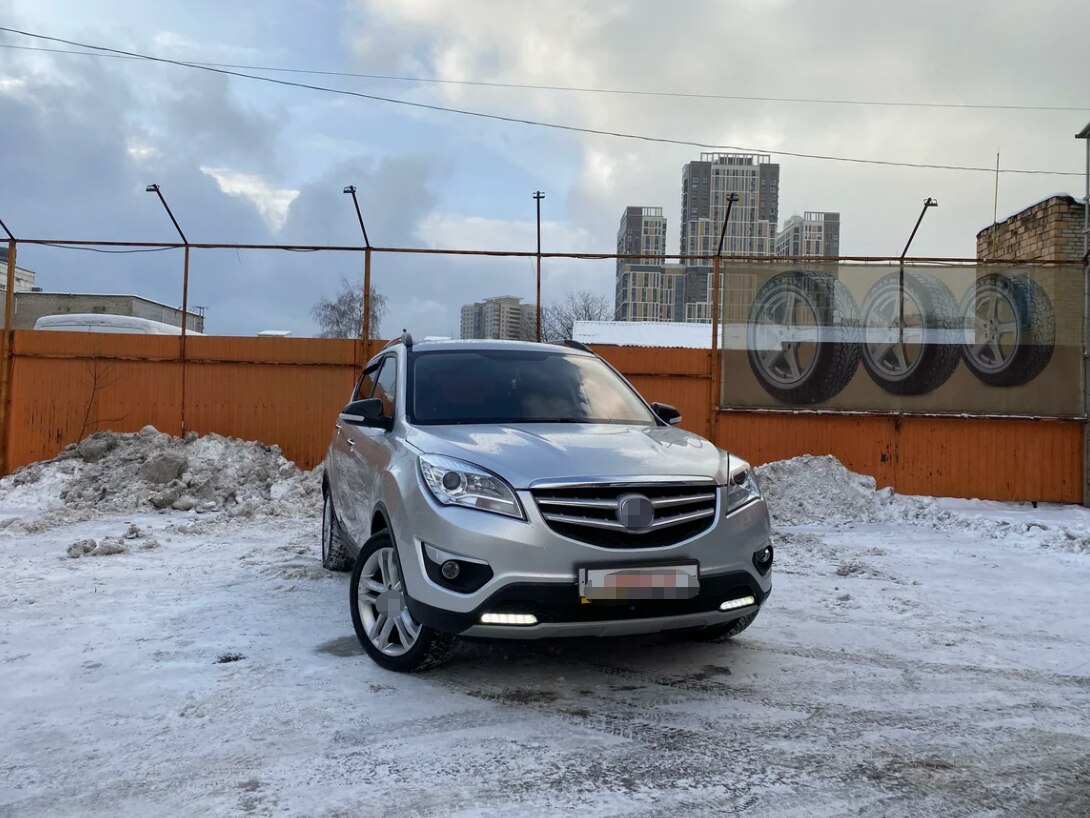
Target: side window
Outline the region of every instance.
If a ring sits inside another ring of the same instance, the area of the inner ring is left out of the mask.
[[[353,400],[363,400],[371,397],[376,375],[381,362],[373,367],[364,371],[357,385]]]
[[[372,397],[380,399],[383,405],[383,416],[388,417],[393,417],[394,413],[397,379],[397,358],[389,355],[384,361],[378,375]]]

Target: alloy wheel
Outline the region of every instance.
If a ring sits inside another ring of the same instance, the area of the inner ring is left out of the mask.
[[[383,654],[394,657],[403,655],[413,647],[421,633],[421,625],[414,620],[406,605],[402,579],[393,547],[379,548],[368,557],[360,574],[358,589],[358,606],[360,618],[368,639]]]

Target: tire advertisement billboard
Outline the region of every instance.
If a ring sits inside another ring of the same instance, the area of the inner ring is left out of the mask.
[[[1082,267],[1072,265],[955,265],[816,263],[722,263],[724,319],[722,326],[722,405],[731,408],[819,409],[865,411],[1077,417],[1083,416],[1083,351],[1084,304]]]

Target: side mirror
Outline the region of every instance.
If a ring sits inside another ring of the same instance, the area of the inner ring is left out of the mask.
[[[650,407],[660,419],[669,425],[674,426],[678,425],[682,418],[680,411],[674,406],[662,403],[652,402]]]
[[[382,415],[383,405],[381,399],[371,398],[351,402],[345,406],[340,415],[340,419],[344,422],[364,427],[379,428],[390,430],[393,425],[393,419]]]

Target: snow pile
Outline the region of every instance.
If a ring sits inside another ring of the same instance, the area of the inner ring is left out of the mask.
[[[757,467],[756,472],[775,526],[823,526],[844,527],[861,524],[895,523],[984,539],[1007,540],[1025,545],[1074,553],[1090,553],[1090,515],[1086,516],[1084,525],[1051,525],[1036,519],[1032,513],[1022,516],[1001,512],[997,515],[988,503],[979,503],[980,511],[948,508],[944,500],[927,497],[897,496],[890,488],[877,489],[874,478],[852,472],[833,456],[802,456]],[[1010,504],[1003,504],[1004,511],[1009,513]]]
[[[138,547],[145,550],[157,549],[161,544],[156,539],[149,537],[135,524],[130,524],[125,534],[120,537],[108,537],[98,541],[92,538],[83,538],[69,545],[66,551],[67,556],[74,559],[86,556],[107,556],[129,552],[130,547]]]
[[[321,503],[321,471],[303,472],[284,457],[278,447],[211,434],[200,438],[191,432],[185,439],[172,437],[149,426],[136,433],[97,432],[51,460],[28,466],[0,481],[0,506],[39,513],[39,519],[21,526],[35,528],[85,519],[98,514],[172,509],[177,511],[224,512],[230,517],[283,516],[305,516],[318,514]]]
[[[802,455],[791,459],[773,462],[756,468],[758,479],[775,525],[846,525],[890,520],[896,515],[893,506],[894,496],[891,489],[878,490],[874,478],[852,472],[833,456]]]

